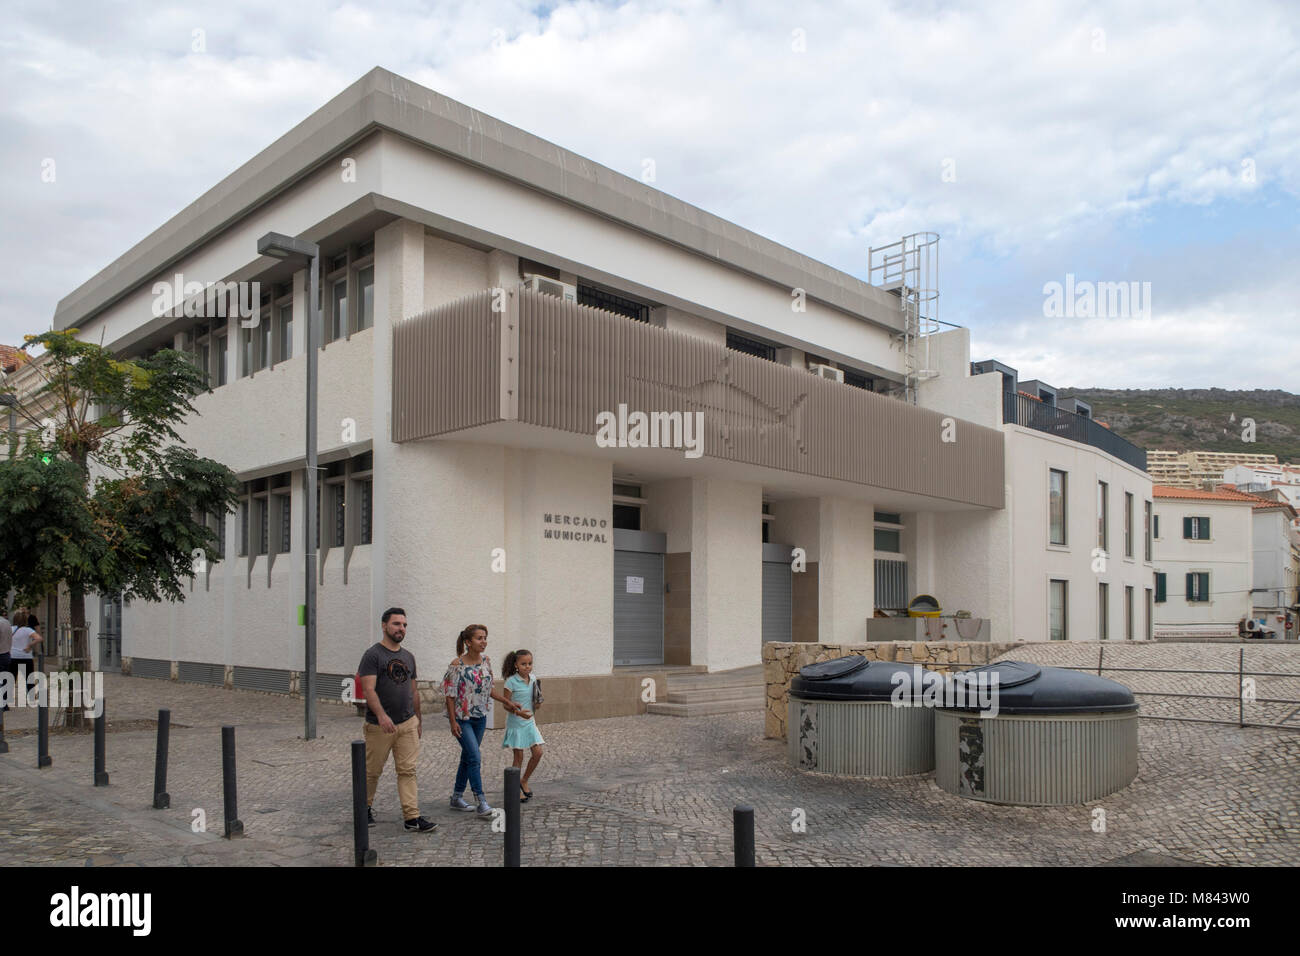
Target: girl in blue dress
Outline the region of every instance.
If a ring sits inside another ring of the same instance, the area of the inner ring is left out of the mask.
[[[521,775],[521,802],[526,802],[533,797],[528,782],[542,758],[544,741],[536,725],[532,712],[536,679],[532,674],[533,660],[530,650],[521,649],[507,654],[503,664],[506,697],[519,706],[519,710],[508,715],[503,747],[514,751],[513,767],[522,767],[525,748],[532,752],[527,766]]]

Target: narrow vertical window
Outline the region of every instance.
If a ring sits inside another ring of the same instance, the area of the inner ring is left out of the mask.
[[[1067,511],[1067,477],[1065,472],[1053,469],[1049,473],[1049,493],[1050,543],[1054,545],[1065,545],[1067,541],[1066,515]]]

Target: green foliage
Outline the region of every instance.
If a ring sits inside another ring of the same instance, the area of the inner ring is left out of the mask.
[[[182,581],[192,576],[192,551],[214,552],[217,537],[204,523],[206,513],[226,514],[234,508],[238,485],[229,469],[180,445],[175,428],[194,410],[189,399],[204,386],[202,373],[181,353],[166,349],[144,360],[121,360],[99,346],[79,340],[73,330],[27,337],[28,346],[41,345],[47,353],[37,365],[44,383],[18,410],[29,427],[22,455],[0,462],[0,588],[13,587],[24,593],[46,593],[65,581],[77,602],[88,590],[150,600],[184,600]],[[42,409],[51,409],[54,443],[42,445]]]

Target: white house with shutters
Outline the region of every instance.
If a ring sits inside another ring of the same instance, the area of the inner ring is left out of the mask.
[[[1155,576],[1155,638],[1236,637],[1240,623],[1252,615],[1253,559],[1253,507],[1261,499],[1235,490],[1208,491],[1155,485],[1153,489],[1154,507],[1153,550]]]

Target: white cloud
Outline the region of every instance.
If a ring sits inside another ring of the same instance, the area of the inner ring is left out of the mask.
[[[0,199],[7,213],[0,254],[31,267],[0,274],[0,342],[47,324],[56,301],[377,63],[638,179],[646,158],[655,160],[656,187],[842,269],[864,275],[867,249],[920,229],[943,233],[945,274],[959,279],[979,255],[1008,262],[1060,253],[1049,272],[1084,271],[1091,241],[1105,247],[1108,232],[1175,204],[1249,201],[1261,194],[1300,196],[1300,68],[1295,7],[1283,3],[1255,5],[1248,15],[1228,6],[1056,2],[1019,5],[926,4],[922,10],[848,0],[798,8],[773,0],[731,5],[682,0],[567,3],[543,16],[525,2],[424,5],[401,0],[343,4],[314,12],[244,0],[216,8],[155,10],[141,2],[52,14],[43,4],[15,8],[0,48],[0,78],[9,95],[0,109]],[[1215,288],[1239,309],[1258,279],[1225,271]],[[948,295],[946,317],[1015,313],[985,301],[983,313]],[[1243,350],[1219,365],[1240,380],[1254,373],[1253,357]],[[1037,330],[1062,355],[1077,331]],[[59,159],[57,184],[39,182],[40,159]],[[974,330],[979,341],[1007,337],[995,327]],[[1149,358],[1133,373],[1150,379],[1159,369]],[[191,50],[194,29],[204,29],[205,53]],[[1255,183],[1242,179],[1242,159],[1254,162]],[[1185,263],[1198,277],[1212,269],[1206,260]],[[943,182],[944,160],[952,160],[956,182]],[[792,48],[796,28],[806,37],[805,53]],[[1300,291],[1293,285],[1279,300],[1295,301]]]

